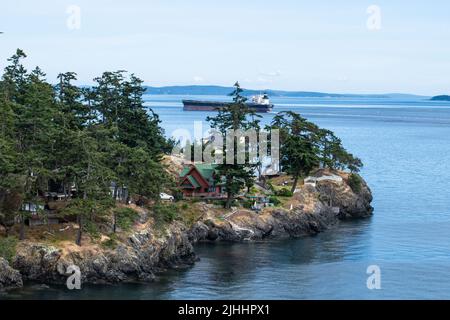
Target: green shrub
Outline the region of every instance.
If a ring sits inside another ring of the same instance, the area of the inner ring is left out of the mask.
[[[190,207],[189,206],[187,203],[183,203],[181,206],[181,209],[186,210]]]
[[[275,195],[277,196],[284,197],[292,197],[293,195],[293,194],[290,190],[286,188],[282,188],[282,189],[275,191]]]
[[[176,206],[172,204],[155,204],[153,208],[154,218],[155,216],[155,221],[158,223],[169,223],[175,220],[178,216],[178,211]]]
[[[97,224],[92,221],[89,221],[89,220],[84,223],[84,230],[94,239],[99,239],[101,236]]]
[[[273,196],[269,198],[269,202],[271,203],[275,206],[277,206],[281,204],[281,202],[277,197]]]
[[[250,189],[250,190],[249,194],[253,195],[257,193],[258,191],[259,190],[255,187],[253,185]]]
[[[247,201],[243,201],[242,206],[247,209],[251,209],[252,205],[253,207],[254,201],[252,200],[245,200]]]
[[[174,201],[177,202],[183,200],[183,193],[179,190],[172,190],[172,196],[174,197]]]
[[[17,238],[11,236],[4,238],[0,238],[0,257],[2,257],[8,261],[10,263],[11,263],[16,253],[16,246],[18,241]]]
[[[130,208],[116,208],[114,211],[116,218],[116,225],[123,230],[127,230],[131,229],[131,228],[139,217],[139,213],[134,210]]]
[[[211,203],[216,206],[218,206],[225,207],[226,201],[224,200],[213,200]]]
[[[358,193],[361,191],[362,185],[362,178],[357,174],[353,173],[349,175],[348,182],[348,183],[353,192]]]
[[[106,249],[110,249],[112,250],[116,248],[117,244],[117,236],[115,234],[111,234],[110,236],[109,234],[109,239],[101,243],[101,246]]]

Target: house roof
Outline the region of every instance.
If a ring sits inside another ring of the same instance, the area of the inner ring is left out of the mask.
[[[196,178],[192,176],[188,176],[187,178],[192,185],[193,187],[197,188],[201,187],[200,183],[195,179]]]
[[[214,173],[218,165],[214,164],[195,164],[194,166],[195,168],[206,181],[211,184],[214,183]],[[180,174],[180,177],[184,177],[191,171],[192,167],[185,167]],[[198,186],[199,186],[198,181],[197,181],[190,175],[189,174],[188,178],[193,185],[195,186],[194,184],[189,178],[193,178],[193,179]]]
[[[202,176],[206,180],[211,180],[214,176],[214,172],[216,171],[217,165],[215,164],[211,164],[201,163],[203,164],[199,164],[193,165]],[[184,177],[185,176],[191,171],[191,167],[185,167],[181,173],[180,172],[180,177]]]

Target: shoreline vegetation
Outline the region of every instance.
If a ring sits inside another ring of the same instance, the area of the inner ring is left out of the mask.
[[[58,85],[52,86],[45,78],[45,74],[38,66],[29,73],[21,63],[27,55],[19,49],[10,59],[0,81],[0,239],[0,289],[20,287],[28,281],[50,284],[65,284],[71,265],[80,267],[82,283],[114,283],[128,281],[152,281],[156,274],[167,269],[193,264],[196,259],[193,244],[202,241],[249,241],[285,237],[301,237],[316,234],[336,225],[343,219],[369,217],[372,213],[370,189],[358,173],[363,163],[343,147],[341,140],[328,130],[320,128],[293,112],[278,114],[269,127],[260,128],[258,116],[246,107],[243,91],[237,82],[232,93],[233,104],[219,111],[216,116],[207,118],[213,128],[219,131],[247,129],[280,131],[280,156],[281,174],[263,179],[256,173],[261,163],[225,164],[217,166],[218,176],[224,183],[226,196],[223,200],[205,199],[182,199],[177,177],[187,163],[177,155],[169,155],[178,142],[166,138],[157,114],[145,106],[142,97],[145,92],[141,79],[124,71],[106,72],[95,79],[96,85],[87,89],[73,85],[77,74],[68,72],[58,75]],[[270,206],[254,211],[250,199],[264,197],[270,199]],[[162,201],[161,193],[174,194],[174,201]],[[223,148],[224,156],[230,150]]]

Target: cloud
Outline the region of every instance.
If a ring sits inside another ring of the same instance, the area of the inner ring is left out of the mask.
[[[263,77],[280,77],[282,74],[280,70],[275,70],[277,71],[267,72],[260,72],[259,75]]]
[[[272,83],[273,81],[272,79],[268,79],[263,77],[258,77],[256,80],[257,82],[262,83]]]

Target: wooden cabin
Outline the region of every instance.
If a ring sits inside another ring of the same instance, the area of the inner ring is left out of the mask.
[[[224,190],[222,182],[218,182],[216,169],[218,165],[210,164],[196,164],[194,165],[190,165],[185,167],[180,174],[179,186],[183,192],[183,196],[187,198],[224,198]]]

